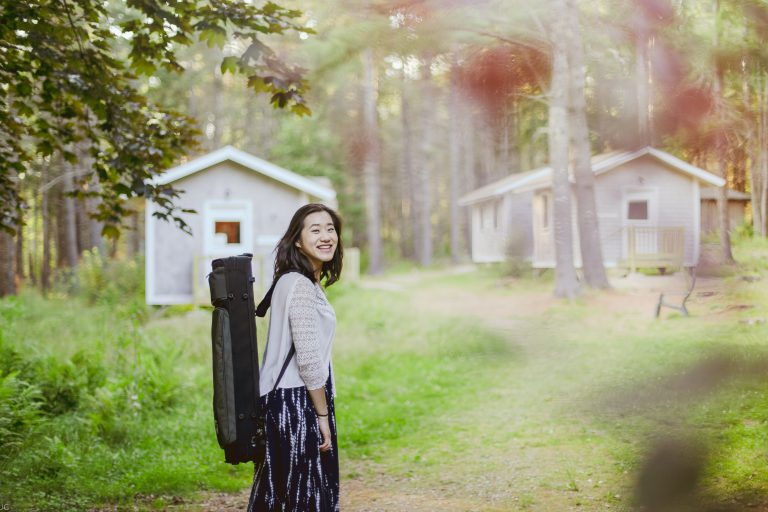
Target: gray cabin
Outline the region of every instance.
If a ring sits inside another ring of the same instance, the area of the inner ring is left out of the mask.
[[[177,201],[181,208],[197,210],[198,214],[183,214],[192,231],[192,236],[184,233],[173,224],[154,218],[155,204],[148,200],[145,205],[146,303],[159,305],[201,303],[208,302],[208,287],[205,277],[210,270],[211,261],[216,258],[244,253],[254,254],[254,273],[257,289],[262,289],[271,279],[273,260],[272,252],[297,208],[310,202],[321,202],[336,208],[336,194],[327,181],[302,176],[233,147],[227,146],[167,170],[152,181],[157,184],[171,184],[184,192]]]
[[[701,229],[702,188],[723,187],[726,181],[719,177],[656,148],[646,147],[635,151],[617,151],[593,156],[592,167],[595,177],[595,195],[604,262],[607,267],[694,267],[699,259]],[[490,186],[475,191],[464,198],[464,203],[473,208],[472,238],[472,257],[474,262],[499,261],[504,259],[502,248],[506,240],[518,238],[509,227],[531,233],[530,248],[526,237],[520,246],[529,252],[533,268],[555,268],[551,167],[544,167],[529,172],[510,176],[504,186],[497,189],[504,193],[473,202],[467,201]],[[503,213],[509,217],[499,222],[497,231],[483,231],[481,223],[475,218],[482,217],[481,208],[495,199],[503,204],[528,205],[528,212],[515,215],[509,209]],[[574,247],[575,265],[581,267],[575,196],[572,191]]]

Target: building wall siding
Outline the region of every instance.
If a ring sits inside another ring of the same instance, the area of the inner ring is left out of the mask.
[[[710,234],[718,231],[719,227],[719,221],[717,209],[717,204],[715,200],[702,200],[701,217],[701,230],[702,234]],[[741,201],[729,201],[729,220],[730,230],[733,230],[744,222],[745,218],[746,203]]]
[[[532,211],[531,201],[532,192],[520,194],[509,193],[501,197],[475,204],[471,206],[472,216],[472,258],[474,262],[482,263],[506,261],[512,255],[528,260],[532,258],[533,244]],[[494,226],[494,209],[497,208],[498,217]]]

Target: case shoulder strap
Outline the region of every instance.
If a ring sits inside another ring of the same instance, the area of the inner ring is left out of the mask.
[[[256,309],[255,315],[259,317],[264,317],[271,304],[272,295],[276,285],[280,278],[287,273],[293,271],[301,272],[298,270],[292,269],[276,277],[273,281],[269,289]],[[287,356],[283,364],[280,372],[272,390],[273,391],[277,388],[295,352],[295,346],[291,343],[291,347]]]

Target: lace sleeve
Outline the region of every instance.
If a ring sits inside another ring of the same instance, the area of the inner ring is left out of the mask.
[[[288,311],[290,330],[296,353],[299,374],[308,389],[317,389],[324,386],[327,376],[323,367],[318,338],[318,329],[319,315],[315,301],[316,290],[313,284],[306,278],[297,280],[288,305]]]

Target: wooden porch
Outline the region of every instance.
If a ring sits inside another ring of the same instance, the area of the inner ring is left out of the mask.
[[[684,264],[685,230],[683,227],[648,227],[630,226],[625,229],[626,258],[624,264],[633,272],[642,267],[663,268],[681,268]]]
[[[623,237],[620,243],[622,258],[616,263],[621,267],[627,267],[631,272],[635,272],[638,268],[680,268],[684,267],[685,243],[685,228],[680,226],[668,227],[651,227],[629,226],[615,232],[614,237]],[[534,239],[534,246],[533,267],[538,268],[555,268],[555,256],[554,237],[552,231],[548,230],[540,234],[535,232]],[[574,259],[577,266],[581,264],[578,241],[574,239]]]

